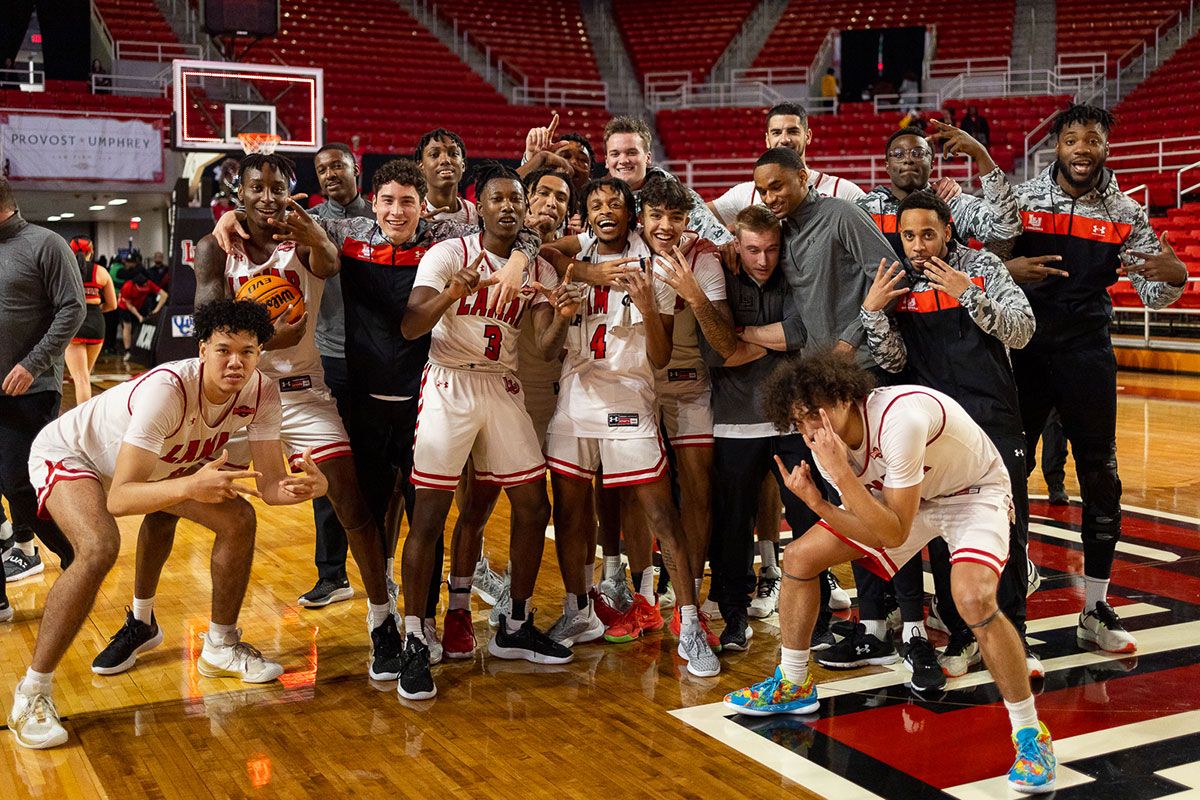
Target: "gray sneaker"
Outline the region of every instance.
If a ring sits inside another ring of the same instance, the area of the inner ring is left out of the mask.
[[[505,573],[500,574],[491,569],[487,557],[483,556],[476,565],[472,581],[472,590],[484,603],[495,607],[503,592],[507,592],[511,581],[510,571],[507,567]]]
[[[27,555],[18,547],[13,547],[6,555],[4,561],[5,578],[8,583],[12,583],[34,577],[44,572],[44,563],[40,557],[39,548],[35,546],[33,555]]]
[[[496,629],[500,624],[501,615],[507,617],[511,616],[512,603],[511,598],[510,584],[505,584],[502,588],[499,596],[496,600],[490,613],[488,619],[489,626]]]
[[[680,635],[677,651],[678,655],[687,661],[687,671],[696,677],[711,677],[720,674],[720,662],[708,643],[703,628],[697,625],[693,630],[683,630]]]
[[[620,575],[616,577],[603,579],[599,586],[600,593],[605,596],[611,606],[622,613],[627,612],[634,602],[633,593],[623,568]]]
[[[553,640],[567,647],[598,640],[604,636],[605,627],[589,603],[587,609],[577,610],[565,609],[563,614],[548,631],[547,635]]]

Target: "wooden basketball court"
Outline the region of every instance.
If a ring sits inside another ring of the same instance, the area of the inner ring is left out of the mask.
[[[674,654],[675,638],[658,633],[636,644],[579,646],[574,664],[551,668],[489,658],[486,607],[474,600],[478,652],[473,660],[434,667],[440,695],[430,703],[400,700],[393,683],[373,684],[366,677],[368,646],[365,599],[351,561],[355,600],[318,610],[301,610],[295,600],[315,582],[310,507],[260,508],[256,561],[241,621],[245,639],[287,666],[281,682],[265,687],[199,676],[195,664],[208,618],[210,535],[183,522],[155,606],[167,641],[122,676],[95,676],[89,663],[120,626],[131,597],[138,518],[122,519],[123,550],[85,626],[57,673],[55,697],[71,737],[67,747],[38,752],[20,749],[9,734],[0,735],[0,797],[78,798],[379,797],[881,797],[864,774],[887,768],[887,747],[918,754],[891,796],[1006,796],[985,780],[1000,770],[965,777],[921,778],[919,762],[971,762],[971,744],[987,730],[994,760],[1005,758],[1007,720],[985,678],[971,672],[977,694],[929,705],[905,699],[890,667],[834,675],[817,667],[818,680],[846,686],[831,704],[849,713],[794,719],[769,731],[732,722],[715,707],[725,693],[770,674],[779,655],[776,618],[756,622],[749,652],[722,655],[723,673],[707,680],[691,677]],[[1162,780],[1198,788],[1194,720],[1200,713],[1200,681],[1189,678],[1200,644],[1200,540],[1195,517],[1200,517],[1200,378],[1124,373],[1120,377],[1118,448],[1125,503],[1147,511],[1125,526],[1164,544],[1119,551],[1112,592],[1142,616],[1126,617],[1141,643],[1142,666],[1073,648],[1073,620],[1082,596],[1078,537],[1035,534],[1032,555],[1047,577],[1029,607],[1049,651],[1043,713],[1059,741],[1059,761],[1100,752],[1130,724],[1158,725],[1147,741],[1177,742],[1193,755],[1176,757]],[[8,588],[16,620],[0,627],[0,693],[7,711],[15,684],[29,663],[44,597],[59,571],[48,564],[45,575]],[[562,592],[552,546],[546,548],[535,601],[539,626],[548,625],[560,612]],[[487,551],[497,569],[507,561],[508,510],[503,500],[487,529]],[[1061,796],[1109,796],[1082,767],[1060,771]],[[967,712],[983,715],[945,742],[957,750],[939,749],[935,720]],[[879,720],[861,743],[845,734],[856,718]],[[1183,532],[1156,534],[1148,528],[1158,514]],[[1045,493],[1039,470],[1031,480],[1031,494]],[[1077,504],[1062,516],[1063,531],[1071,526]],[[1164,719],[1179,720],[1184,728],[1161,728]],[[1134,576],[1157,575],[1150,589]],[[924,790],[901,790],[919,777]],[[879,686],[890,695],[873,708]],[[978,781],[974,795],[958,784]],[[100,372],[122,369],[102,361]]]

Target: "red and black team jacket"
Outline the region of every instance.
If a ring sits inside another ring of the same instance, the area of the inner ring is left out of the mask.
[[[1129,251],[1159,253],[1160,245],[1141,206],[1121,192],[1112,171],[1106,168],[1096,189],[1077,199],[1067,194],[1056,182],[1057,164],[1050,165],[1042,174],[1015,188],[1023,230],[1014,243],[1013,256],[1059,255],[1063,261],[1055,265],[1068,273],[1068,277],[1052,277],[1021,286],[1030,300],[1038,325],[1031,347],[1108,342],[1107,330],[1113,309],[1107,289],[1117,281],[1120,265],[1141,263]],[[1130,280],[1147,308],[1162,308],[1177,300],[1184,289],[1131,274]]]

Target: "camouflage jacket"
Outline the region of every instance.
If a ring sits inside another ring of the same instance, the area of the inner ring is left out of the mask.
[[[933,288],[922,273],[909,268],[910,293],[898,299],[892,313],[861,311],[869,352],[884,370],[905,375],[899,382],[911,382],[936,388],[955,398],[988,433],[1020,435],[1022,428],[1014,381],[1007,348],[1024,348],[1035,331],[1035,319],[1028,301],[996,254],[953,245],[945,261],[970,279],[971,285],[956,298]]]
[[[1012,244],[1011,256],[1060,255],[1063,261],[1055,265],[1068,273],[1068,277],[1052,277],[1022,286],[1040,323],[1033,346],[1058,345],[1084,339],[1091,341],[1100,336],[1106,337],[1113,306],[1106,289],[1117,281],[1120,266],[1142,263],[1132,252],[1158,253],[1161,248],[1143,209],[1118,189],[1113,173],[1106,169],[1096,189],[1076,199],[1067,194],[1056,181],[1057,165],[1053,163],[1037,177],[1016,187],[1015,194],[1020,210],[1023,232]],[[1136,274],[1129,274],[1130,281],[1147,308],[1164,308],[1177,300],[1186,287],[1148,280]]]
[[[984,243],[1012,239],[1022,231],[1015,195],[1003,171],[998,168],[981,177],[983,197],[962,193],[949,202],[955,238],[965,245],[971,238]],[[905,257],[897,228],[896,213],[899,203],[888,184],[877,187],[856,202],[873,218],[900,258]],[[933,191],[927,186],[925,191]]]

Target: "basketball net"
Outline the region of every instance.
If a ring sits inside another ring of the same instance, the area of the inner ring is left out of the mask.
[[[257,153],[267,155],[272,154],[282,139],[276,134],[254,132],[236,134],[246,154]]]

